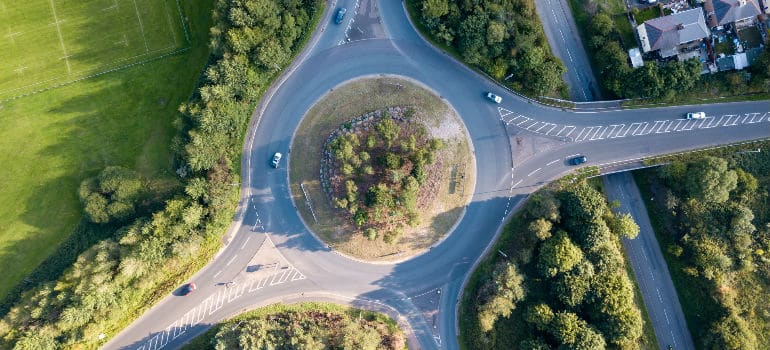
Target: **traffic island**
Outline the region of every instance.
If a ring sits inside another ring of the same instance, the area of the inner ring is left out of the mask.
[[[341,253],[361,260],[381,262],[403,260],[424,251],[447,235],[462,215],[463,209],[470,199],[475,181],[475,163],[467,132],[455,111],[439,97],[414,81],[392,77],[369,77],[355,80],[334,88],[308,111],[293,138],[289,174],[293,198],[307,226],[325,243]]]

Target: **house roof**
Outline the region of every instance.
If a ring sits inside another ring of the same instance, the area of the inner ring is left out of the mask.
[[[645,22],[636,29],[642,42],[643,51],[647,52],[662,49],[670,49],[682,44],[707,37],[711,34],[705,22],[705,19],[701,8],[696,8],[670,15],[649,20]]]
[[[713,4],[713,15],[710,19],[710,23],[712,27],[735,22],[744,19],[757,16],[762,12],[757,0],[710,0]]]

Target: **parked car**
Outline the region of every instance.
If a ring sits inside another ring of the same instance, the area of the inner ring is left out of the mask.
[[[486,96],[486,98],[496,103],[501,103],[502,99],[501,97],[491,92],[487,92],[485,96]]]
[[[191,282],[184,286],[181,292],[182,295],[184,296],[188,295],[197,289],[195,283]]]
[[[572,158],[569,160],[569,164],[574,165],[579,165],[587,162],[587,157],[583,155],[579,156],[577,156]]]
[[[706,117],[705,112],[693,112],[691,113],[687,113],[686,118],[687,119],[705,119]]]
[[[282,154],[278,152],[276,152],[273,157],[271,162],[273,167],[276,168],[278,168],[280,160],[282,159]]]
[[[337,24],[340,24],[343,20],[347,10],[345,9],[347,8],[342,8],[338,9],[335,19],[335,23]]]

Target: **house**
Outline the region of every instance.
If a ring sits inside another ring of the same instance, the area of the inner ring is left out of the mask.
[[[710,28],[714,28],[734,23],[738,28],[747,23],[753,23],[755,18],[763,12],[758,0],[706,0],[704,4],[704,9],[706,12]]]
[[[661,57],[665,58],[674,56],[678,54],[680,50],[690,46],[697,46],[702,39],[710,36],[710,31],[707,25],[701,8],[695,8],[674,14],[649,20],[645,22],[637,27],[637,33],[642,45],[642,51],[645,53],[658,50]]]

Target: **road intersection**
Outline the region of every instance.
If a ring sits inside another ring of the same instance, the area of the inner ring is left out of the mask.
[[[318,31],[300,58],[279,80],[255,114],[244,151],[243,194],[230,241],[208,266],[192,276],[199,289],[189,296],[169,296],[112,339],[104,349],[175,349],[212,325],[246,310],[276,302],[327,300],[387,311],[409,326],[411,347],[457,349],[456,306],[464,281],[517,204],[542,185],[574,169],[567,164],[570,155],[586,154],[590,165],[612,164],[630,159],[770,137],[770,102],[765,101],[689,107],[671,107],[581,114],[541,105],[507,91],[425,42],[412,26],[401,2],[359,0],[378,12],[379,20],[366,22],[382,28],[377,34],[339,44],[353,25],[334,26],[332,16],[337,6],[348,6],[348,13],[368,17],[372,11],[358,11],[355,0],[346,0],[328,7]],[[473,197],[461,221],[446,239],[413,259],[391,264],[371,264],[354,261],[334,252],[307,231],[292,202],[286,165],[274,170],[268,162],[275,151],[285,152],[288,163],[294,150],[289,149],[294,132],[306,110],[331,89],[355,78],[384,75],[402,76],[422,83],[451,104],[463,119],[474,146],[478,175]],[[520,157],[518,138],[537,139],[543,145]],[[679,119],[696,107],[711,117],[697,124]],[[502,109],[482,98],[483,91],[493,91],[503,97]]]

